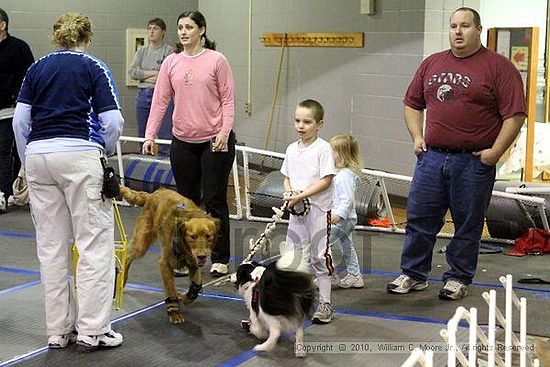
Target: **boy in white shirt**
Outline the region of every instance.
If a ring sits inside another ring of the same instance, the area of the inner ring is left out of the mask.
[[[288,146],[281,170],[284,176],[285,200],[291,208],[306,198],[310,201],[309,211],[303,216],[291,215],[286,240],[286,244],[296,250],[303,250],[310,251],[310,257],[311,265],[317,278],[319,289],[319,305],[311,320],[315,323],[324,324],[331,322],[333,315],[333,311],[331,303],[331,276],[334,270],[329,242],[330,228],[330,211],[332,203],[332,179],[336,173],[332,148],[329,143],[317,136],[323,125],[324,111],[322,105],[317,101],[309,99],[298,103],[295,114],[295,127],[300,139]]]

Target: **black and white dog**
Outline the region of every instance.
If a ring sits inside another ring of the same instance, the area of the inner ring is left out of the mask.
[[[259,339],[268,338],[265,342],[254,347],[254,351],[271,351],[275,346],[281,333],[287,331],[296,331],[295,356],[300,357],[306,357],[303,345],[303,324],[305,320],[310,318],[316,294],[316,289],[313,283],[313,277],[308,271],[307,259],[297,259],[294,252],[290,251],[286,253],[276,262],[270,264],[265,267],[250,263],[241,264],[237,269],[236,284],[239,292],[244,298],[247,307],[250,313],[250,332]]]

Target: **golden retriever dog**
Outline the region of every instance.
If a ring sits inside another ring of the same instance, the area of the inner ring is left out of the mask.
[[[132,204],[143,208],[136,221],[134,232],[127,252],[125,282],[126,283],[130,266],[134,260],[142,257],[147,251],[153,242],[158,238],[160,243],[160,256],[159,265],[166,298],[165,302],[169,320],[173,324],[182,324],[185,320],[180,309],[179,300],[188,305],[193,302],[202,288],[202,273],[201,269],[205,264],[217,237],[219,226],[219,221],[203,211],[190,200],[172,190],[161,188],[152,193],[140,192],[121,186],[121,193],[124,199]],[[177,293],[172,270],[186,265],[189,269],[190,286],[188,292],[184,294]]]

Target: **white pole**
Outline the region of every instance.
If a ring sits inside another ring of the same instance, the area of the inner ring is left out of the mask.
[[[494,367],[495,363],[495,352],[496,344],[495,346],[496,330],[496,322],[495,318],[496,310],[496,290],[490,290],[489,295],[489,319],[488,321],[489,325],[488,338],[489,342],[488,349],[489,347],[488,354],[488,367]]]
[[[527,303],[526,298],[522,297],[520,300],[520,367],[526,367],[526,357],[527,335]]]
[[[477,356],[476,350],[477,342],[477,308],[471,307],[469,313],[469,343],[468,358],[469,366],[476,366]]]
[[[233,174],[234,189],[235,197],[235,202],[237,209],[237,215],[231,217],[234,219],[238,220],[242,219],[243,215],[242,210],[242,204],[240,194],[240,186],[238,173],[237,156],[236,154],[234,161],[233,162],[232,170]]]
[[[506,321],[505,330],[505,367],[512,367],[512,277],[509,273],[506,277],[500,277],[499,279],[505,287],[505,323]]]
[[[244,175],[245,194],[246,216],[247,219],[250,220],[251,214],[250,191],[250,178],[249,167],[248,154],[247,150],[242,150],[243,157]]]

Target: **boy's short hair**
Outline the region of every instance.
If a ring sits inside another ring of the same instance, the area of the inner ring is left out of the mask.
[[[298,106],[310,109],[312,111],[314,119],[318,122],[324,119],[324,109],[322,105],[317,101],[312,99],[306,99],[299,103]]]

